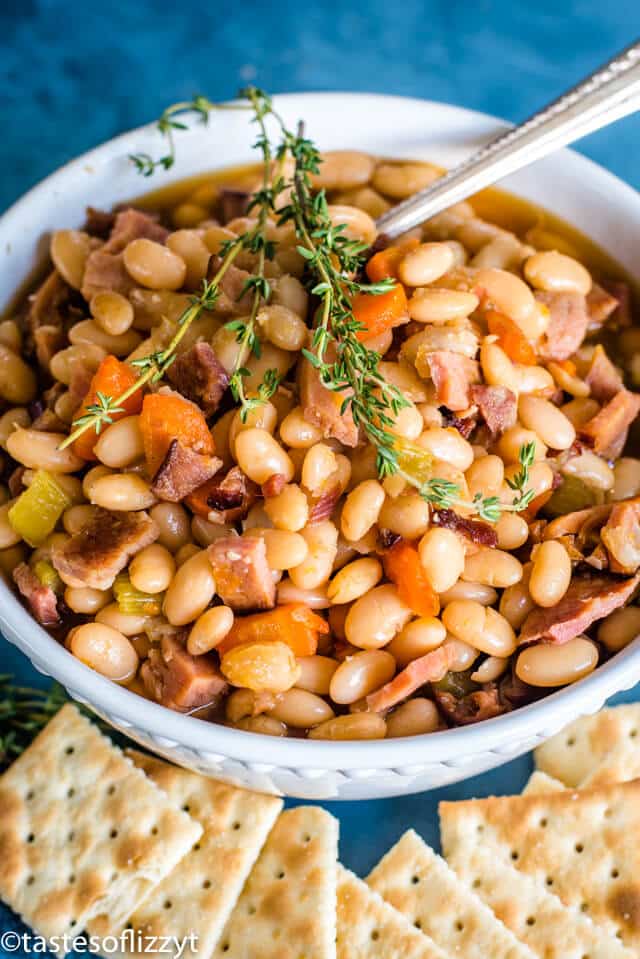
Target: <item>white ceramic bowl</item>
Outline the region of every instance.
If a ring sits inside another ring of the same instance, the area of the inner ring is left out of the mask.
[[[532,748],[579,715],[596,711],[614,692],[628,688],[640,679],[640,645],[636,642],[584,680],[537,703],[474,726],[399,740],[340,743],[272,738],[222,727],[169,711],[109,682],[76,660],[31,618],[5,584],[0,583],[0,626],[5,636],[27,655],[37,669],[59,680],[77,698],[133,739],[177,763],[236,784],[303,798],[374,798],[421,791],[446,784],[489,769]],[[177,136],[177,162],[169,173],[160,172],[149,182],[138,177],[127,155],[145,151],[157,157],[163,145],[155,128],[150,126],[122,135],[65,166],[28,193],[0,219],[0,309],[7,302],[41,256],[49,230],[81,225],[87,205],[105,208],[158,186],[204,171],[249,161],[256,128],[248,124],[246,112],[224,112],[214,115],[206,128],[198,124]],[[277,97],[278,108],[291,128],[303,116],[308,134],[324,149],[353,147],[384,155],[428,159],[450,167],[506,126],[491,117],[442,104],[405,98],[351,94],[303,94]],[[585,158],[566,150],[507,180],[503,186],[546,207],[583,230],[640,279],[636,254],[640,237],[640,195]]]

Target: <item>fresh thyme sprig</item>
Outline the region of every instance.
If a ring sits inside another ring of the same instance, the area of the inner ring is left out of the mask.
[[[104,425],[110,425],[113,421],[113,416],[124,411],[123,407],[114,405],[113,398],[97,390],[96,395],[96,403],[86,406],[86,413],[73,422],[77,427],[94,425],[95,433],[99,435]]]
[[[519,452],[520,471],[511,479],[506,480],[508,486],[518,494],[511,503],[504,503],[496,496],[485,497],[478,491],[471,501],[463,499],[460,495],[460,488],[455,482],[438,478],[434,478],[421,483],[405,471],[400,471],[403,478],[418,489],[422,498],[437,509],[450,509],[457,506],[472,512],[481,519],[492,524],[497,523],[503,512],[521,512],[529,506],[535,495],[535,491],[527,488],[530,480],[530,471],[535,459],[535,441],[521,445]]]
[[[156,125],[158,130],[166,139],[168,147],[167,153],[156,159],[143,152],[130,155],[130,159],[134,164],[141,175],[149,177],[159,168],[169,170],[175,162],[175,148],[174,135],[175,131],[183,131],[189,128],[186,123],[176,118],[186,113],[196,114],[201,123],[207,125],[210,112],[215,110],[234,109],[244,108],[239,104],[217,104],[202,95],[196,95],[189,101],[182,101],[165,108]]]
[[[56,684],[47,690],[33,689],[14,685],[10,675],[0,675],[0,771],[23,752],[37,734],[68,700],[65,690]]]

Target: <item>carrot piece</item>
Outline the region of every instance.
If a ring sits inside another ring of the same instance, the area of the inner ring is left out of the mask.
[[[384,554],[383,563],[386,575],[397,587],[400,599],[419,616],[435,616],[439,611],[439,599],[430,582],[420,560],[417,548],[407,541],[401,540]]]
[[[577,372],[577,368],[575,363],[569,359],[563,360],[555,360],[556,365],[561,368],[571,376],[575,376]]]
[[[326,634],[330,631],[327,622],[302,603],[293,603],[280,606],[268,612],[254,614],[236,619],[229,633],[215,649],[221,656],[237,646],[253,643],[273,642],[278,641],[286,644],[296,656],[314,655],[317,649],[319,634]]]
[[[362,341],[379,335],[388,329],[404,323],[408,319],[406,295],[402,284],[395,284],[389,291],[379,294],[359,293],[352,300],[352,310],[355,318],[364,328],[357,333],[357,338]]]
[[[399,263],[408,252],[418,246],[420,241],[413,237],[398,245],[393,245],[381,250],[370,258],[365,267],[368,278],[374,283],[390,277],[397,280]]]
[[[164,459],[172,440],[177,439],[185,446],[197,452],[210,455],[214,452],[214,443],[204,415],[197,406],[177,393],[154,393],[145,396],[140,417],[140,426],[146,458],[151,473],[155,474]]]
[[[137,374],[131,366],[112,355],[108,355],[101,362],[91,381],[90,386],[81,406],[73,418],[77,419],[86,414],[89,407],[96,403],[98,393],[115,399],[133,385],[137,379]],[[94,429],[88,429],[74,441],[72,448],[75,454],[87,460],[96,460],[93,450],[98,438]],[[139,413],[142,405],[142,391],[138,390],[118,406],[123,407],[121,412],[111,414],[113,422],[125,416]]]
[[[498,336],[498,344],[512,361],[518,363],[526,365],[536,365],[536,354],[533,348],[516,323],[507,316],[496,311],[490,310],[486,314],[487,325],[490,333]]]

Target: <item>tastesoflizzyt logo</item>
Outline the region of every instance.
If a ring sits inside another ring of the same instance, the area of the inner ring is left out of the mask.
[[[0,935],[0,950],[9,953],[23,952],[29,954],[42,954],[48,952],[58,955],[64,955],[72,950],[78,953],[84,952],[106,956],[125,953],[154,954],[166,955],[176,959],[196,955],[198,951],[198,937],[193,933],[185,937],[146,935],[137,929],[125,929],[120,934],[102,937],[81,934],[76,936],[66,934],[49,938],[28,932],[6,931]]]

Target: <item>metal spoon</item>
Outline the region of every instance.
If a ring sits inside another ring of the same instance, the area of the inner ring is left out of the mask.
[[[378,233],[391,239],[418,225],[456,203],[560,148],[623,117],[640,109],[640,41],[636,41],[581,82],[521,124],[500,135],[428,187],[388,211],[377,220]]]

